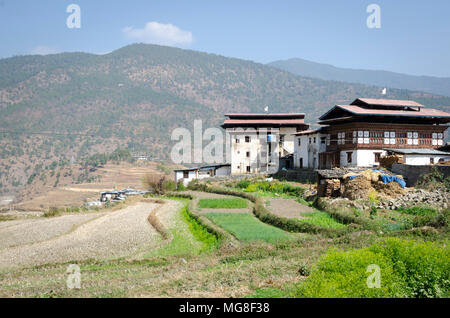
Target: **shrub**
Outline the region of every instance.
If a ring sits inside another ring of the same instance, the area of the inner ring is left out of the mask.
[[[179,180],[181,181],[178,181],[176,189],[178,191],[185,191],[186,189],[186,188],[183,181]]]
[[[450,249],[447,245],[443,247],[431,242],[416,242],[395,238],[391,238],[374,244],[367,248],[343,252],[332,251],[321,258],[307,281],[300,286],[296,293],[297,297],[448,297],[450,284],[449,278],[450,272]],[[366,283],[369,275],[367,269],[370,264],[379,265],[381,277],[381,288],[368,288]]]
[[[445,178],[444,174],[439,171],[437,167],[432,167],[432,169],[430,173],[421,175],[417,181],[416,183],[416,187],[418,188],[422,188],[428,190],[433,190],[437,188],[444,188],[450,191],[450,176],[446,177]]]
[[[173,191],[176,189],[176,185],[174,181],[167,179],[165,175],[155,174],[147,174],[143,177],[142,182],[144,187],[149,190],[158,195],[162,195],[167,191]]]
[[[63,212],[61,210],[55,207],[50,207],[48,211],[44,212],[43,216],[46,217],[54,217],[59,215]]]
[[[241,180],[241,181],[237,183],[236,187],[241,189],[245,189],[251,184],[250,180],[246,179],[245,180]]]

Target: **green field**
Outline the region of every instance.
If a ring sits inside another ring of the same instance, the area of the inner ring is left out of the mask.
[[[222,209],[235,209],[246,208],[248,207],[247,202],[247,200],[240,198],[235,198],[223,199],[214,198],[210,199],[200,199],[199,202],[198,207],[201,208]]]
[[[334,228],[336,229],[345,227],[345,225],[334,220],[328,213],[320,211],[316,211],[314,212],[306,213],[302,213],[302,216],[307,217],[300,220],[302,222],[313,224],[321,227],[330,228]]]
[[[215,223],[231,233],[238,239],[245,242],[260,241],[274,243],[283,240],[290,239],[289,235],[280,229],[270,225],[261,222],[250,214],[246,213],[208,213],[204,215]]]

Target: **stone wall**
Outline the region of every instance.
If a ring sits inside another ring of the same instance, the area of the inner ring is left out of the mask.
[[[280,171],[273,175],[273,177],[277,179],[281,179],[289,181],[305,182],[316,183],[317,181],[317,173],[315,170],[305,169],[296,169],[292,170]]]
[[[393,164],[391,170],[393,173],[402,175],[408,187],[414,186],[420,176],[424,174],[430,173],[432,168],[435,167],[442,173],[446,176],[450,176],[450,166],[440,165],[429,166],[417,165]]]

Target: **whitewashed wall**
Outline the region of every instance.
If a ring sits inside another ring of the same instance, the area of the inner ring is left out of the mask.
[[[379,165],[380,164],[375,162],[375,153],[381,153],[381,157],[386,155],[386,151],[382,150],[373,150],[359,149],[357,150],[349,150],[340,152],[340,166],[343,167],[357,166],[366,167],[371,167],[375,165]],[[347,152],[352,152],[352,162],[350,163],[347,162]]]
[[[195,170],[193,171],[189,171],[188,178],[183,178],[183,171],[176,171],[175,174],[175,182],[177,183],[181,180],[183,180],[183,184],[186,186],[188,185],[190,181],[194,180],[196,177],[196,172]]]
[[[438,163],[439,159],[449,160],[450,156],[434,155],[406,155],[404,156],[405,164],[412,165],[430,165],[430,158],[434,158],[434,163]]]
[[[321,145],[321,138],[323,135],[316,133],[317,134],[312,134],[295,136],[294,147],[294,168],[300,168],[300,158],[303,158],[303,168],[318,168],[319,162],[319,153],[325,151],[325,145]],[[301,142],[300,147],[298,144],[298,140],[302,141]],[[311,138],[311,144],[309,141]],[[314,138],[316,139],[314,143]],[[316,158],[316,160],[313,159]]]

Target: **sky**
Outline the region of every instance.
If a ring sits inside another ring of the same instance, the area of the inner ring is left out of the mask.
[[[450,77],[450,0],[421,1],[417,0],[341,0],[292,1],[282,0],[204,0],[165,1],[143,0],[0,0],[0,58],[32,54],[48,54],[72,51],[104,54],[132,43],[149,43],[179,47],[264,63],[294,57],[347,68],[385,70],[415,75]],[[367,9],[370,4],[378,4],[380,20],[369,20],[378,23],[379,28],[369,28],[366,20],[376,12]],[[71,4],[78,5],[79,15],[72,9]]]

